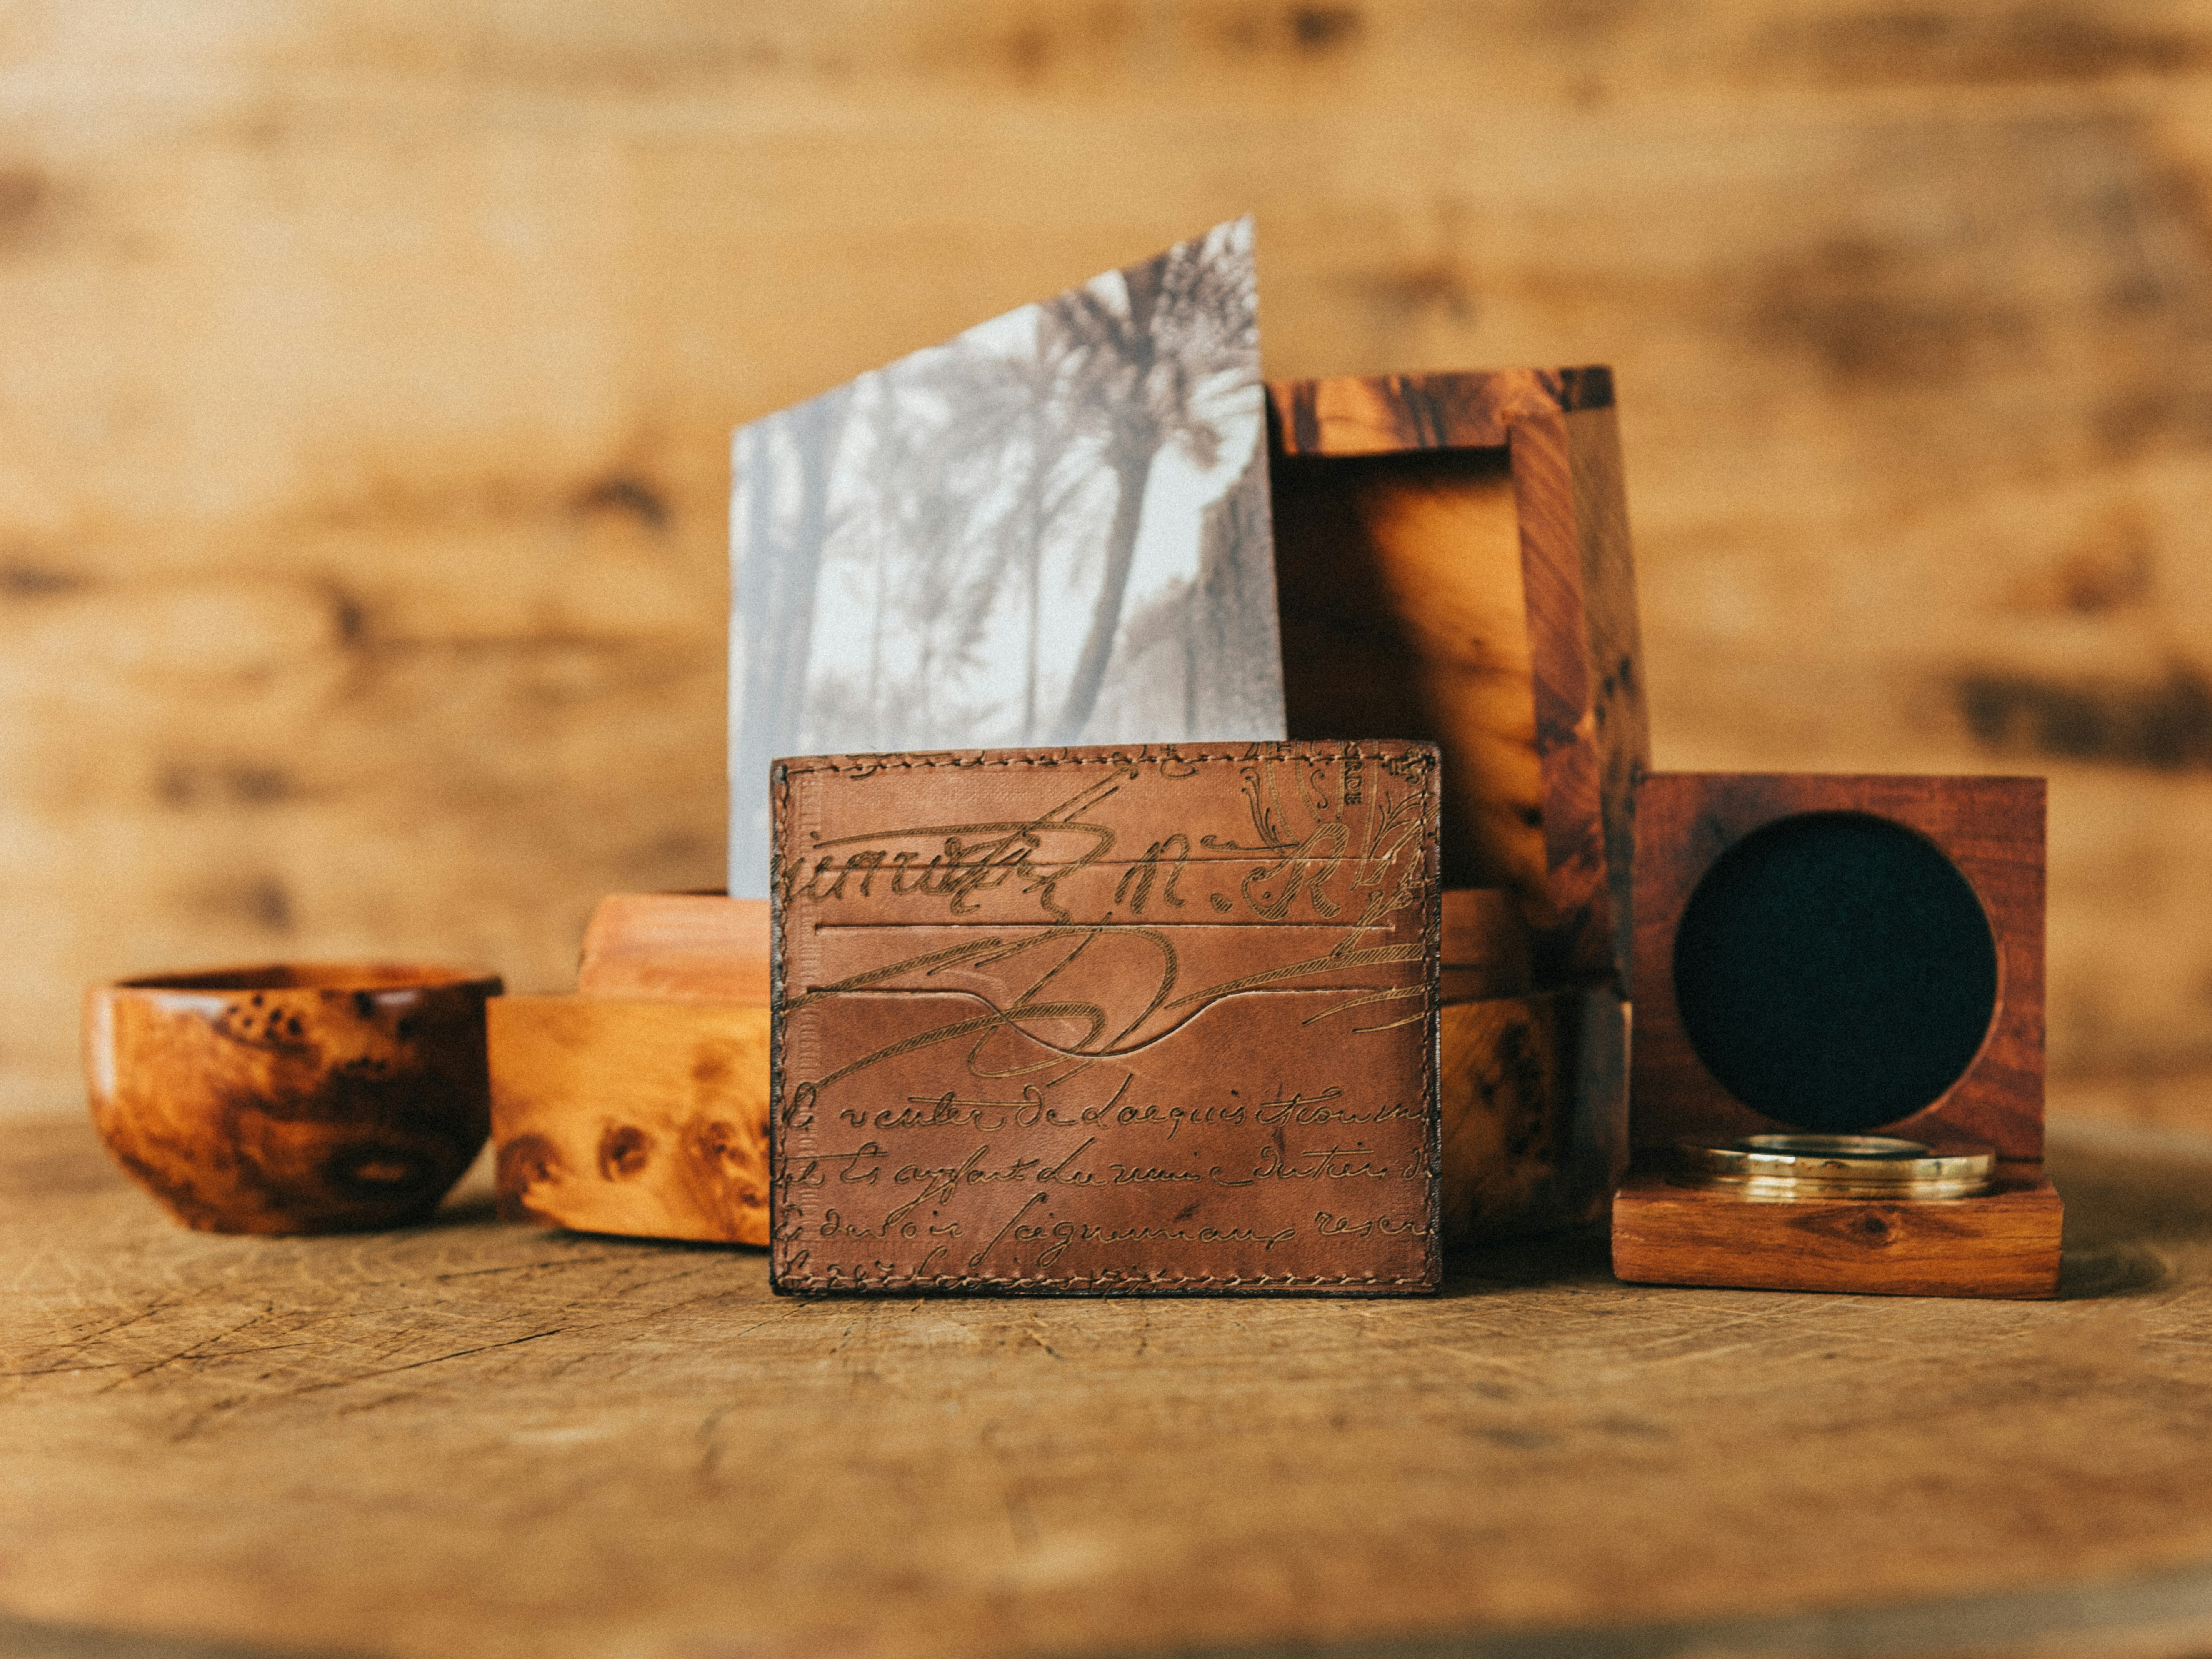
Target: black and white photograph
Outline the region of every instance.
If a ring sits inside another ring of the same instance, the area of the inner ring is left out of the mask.
[[[767,767],[780,755],[1070,744],[1276,738],[1285,734],[1267,482],[1252,220],[1244,218],[975,328],[738,430],[732,451],[731,688],[731,893],[763,897],[769,882]]]

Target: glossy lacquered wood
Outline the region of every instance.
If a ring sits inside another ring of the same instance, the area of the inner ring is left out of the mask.
[[[1944,1296],[2039,1297],[2055,1293],[2063,1206],[2041,1172],[2044,1129],[2043,1057],[2045,785],[2041,779],[1970,776],[1662,774],[1647,775],[1638,792],[1635,877],[1635,1037],[1630,1112],[1634,1170],[1613,1199],[1614,1270],[1625,1279],[1658,1283]],[[1730,1095],[1696,1054],[1675,1000],[1676,932],[1699,881],[1729,849],[1768,824],[1812,812],[1863,812],[1910,829],[1936,847],[1964,876],[1980,902],[1998,953],[1996,1005],[1980,1050],[1941,1097],[1877,1132],[1934,1144],[1974,1142],[1995,1148],[2007,1177],[1988,1195],[1918,1202],[1869,1200],[1772,1202],[1677,1184],[1669,1176],[1674,1149],[1682,1140],[1720,1141],[1798,1127],[1755,1111]]]
[[[1383,733],[1434,740],[1444,753],[1440,852],[1446,890],[1442,1090],[1446,1239],[1488,1237],[1601,1218],[1626,1158],[1625,1041],[1634,784],[1649,758],[1637,606],[1612,376],[1600,368],[1348,377],[1270,385],[1271,475],[1287,714],[1294,738]],[[1452,960],[1453,898],[1497,920],[1509,900],[1528,937],[1526,981],[1469,972]]]
[[[104,1144],[130,1175],[185,1226],[224,1233],[314,1233],[400,1225],[428,1217],[476,1157],[489,1128],[483,1006],[501,981],[446,969],[394,965],[277,964],[135,979],[89,989],[84,1003],[83,1044],[91,1114]]]
[[[1626,1139],[1626,1083],[1629,1024],[1627,1005],[1602,987],[1556,989],[1477,1000],[1446,1001],[1441,1010],[1439,1089],[1443,1235],[1447,1246],[1505,1237],[1603,1218]]]
[[[1447,889],[1441,896],[1440,999],[1445,1005],[1521,995],[1534,988],[1529,933],[1511,892],[1500,889]]]
[[[2055,1188],[2035,1166],[2025,1166],[1990,1193],[1972,1198],[1918,1201],[1884,1200],[1748,1200],[1729,1193],[1685,1186],[1655,1170],[1632,1172],[1613,1198],[1612,1263],[1617,1278],[1631,1282],[1791,1291],[2034,1299],[2057,1294],[2063,1207]]]
[[[1655,773],[1638,790],[1634,988],[1637,1024],[1632,1085],[1632,1136],[1639,1157],[1662,1152],[1685,1137],[1729,1139],[1795,1127],[1759,1114],[1729,1096],[1695,1054],[1674,1000],[1674,956],[1676,931],[1696,886],[1721,856],[1753,831],[1796,815],[1827,811],[1866,812],[1924,836],[1960,871],[1981,900],[1998,952],[1997,1006],[1982,1048],[1957,1082],[1933,1103],[1878,1131],[1925,1141],[1968,1140],[1990,1145],[2003,1160],[2039,1160],[2043,1144],[2044,781],[2035,778]]]

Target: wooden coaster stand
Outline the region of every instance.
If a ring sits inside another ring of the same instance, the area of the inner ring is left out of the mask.
[[[1638,789],[1634,886],[1636,1033],[1630,1091],[1633,1167],[1613,1203],[1613,1265],[1620,1279],[1647,1283],[1958,1297],[2043,1297],[2056,1293],[2063,1207],[2043,1170],[2044,784],[2040,779],[1651,774]],[[1694,1046],[1676,995],[1676,938],[1698,885],[1723,855],[1756,832],[1808,813],[1862,814],[1905,828],[1933,845],[1966,880],[1981,903],[1996,951],[1996,1007],[1980,1048],[1956,1080],[1928,1106],[1867,1132],[1932,1144],[1973,1142],[1995,1149],[1996,1186],[1984,1195],[1925,1200],[1836,1198],[1764,1201],[1683,1183],[1669,1166],[1682,1140],[1723,1141],[1801,1128],[1747,1108],[1717,1079]]]

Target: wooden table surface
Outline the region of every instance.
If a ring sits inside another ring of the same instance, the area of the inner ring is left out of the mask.
[[[289,1242],[181,1232],[112,1172],[80,1122],[16,1119],[0,1160],[0,1654],[94,1659],[275,1653],[783,1659],[783,1656],[1338,1650],[1367,1655],[2196,1654],[2212,1644],[2212,1144],[2069,1132],[2055,1162],[2070,1211],[2067,1300],[1984,1304],[1635,1288],[1613,1283],[1593,1241],[1522,1247],[1468,1263],[1440,1298],[1391,1302],[788,1301],[769,1296],[760,1253],[548,1233],[497,1222],[467,1186],[442,1224],[396,1234]]]

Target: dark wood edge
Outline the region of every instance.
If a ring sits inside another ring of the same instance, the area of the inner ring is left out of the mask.
[[[2212,1646],[2212,1562],[2194,1562],[2151,1574],[2066,1584],[1995,1584],[1982,1592],[1879,1603],[1835,1603],[1778,1613],[1728,1613],[1686,1619],[1465,1629],[1422,1636],[1350,1637],[1316,1643],[1301,1638],[1108,1654],[1105,1659],[1678,1659],[1689,1653],[1717,1659],[1768,1659],[1778,1654],[1820,1654],[1826,1659],[1901,1659],[1916,1655],[2055,1650],[2052,1638],[2064,1638],[2068,1652],[2125,1652],[2142,1659],[2198,1653]],[[216,1638],[0,1616],[0,1659],[361,1659],[368,1651],[243,1644]]]
[[[367,1659],[375,1650],[362,1648],[307,1648],[232,1640],[222,1637],[125,1629],[118,1627],[21,1619],[0,1613],[0,1659]]]
[[[1820,1654],[1826,1659],[1900,1659],[1917,1655],[2044,1650],[2062,1638],[2071,1652],[2126,1652],[2143,1659],[2197,1653],[2212,1646],[2212,1562],[2195,1562],[2155,1573],[2075,1583],[1995,1584],[1982,1592],[1880,1603],[1833,1603],[1778,1613],[1728,1613],[1686,1619],[1464,1629],[1429,1635],[1281,1640],[1107,1654],[1106,1659],[1676,1659],[1692,1653],[1715,1659],[1769,1659],[1775,1654]],[[361,1659],[368,1651],[243,1644],[216,1638],[0,1616],[0,1659]]]
[[[1300,456],[1346,455],[1432,448],[1502,447],[1514,422],[1530,416],[1614,406],[1614,386],[1609,366],[1591,365],[1562,368],[1441,372],[1268,382],[1265,391],[1280,453]],[[1437,410],[1437,417],[1403,427],[1389,436],[1351,443],[1326,436],[1316,412],[1319,397],[1330,386],[1362,387],[1381,403]]]
[[[1581,550],[1575,523],[1573,488],[1564,412],[1555,408],[1532,413],[1515,423],[1510,434],[1511,475],[1521,543],[1524,606],[1531,649],[1535,743],[1543,782],[1543,819],[1547,890],[1559,921],[1534,939],[1537,975],[1542,982],[1617,980],[1612,906],[1606,877],[1601,757],[1597,748],[1584,611]]]

